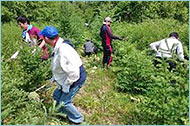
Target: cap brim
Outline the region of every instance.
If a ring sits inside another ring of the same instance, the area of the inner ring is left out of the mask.
[[[108,20],[105,22],[112,22],[112,20]]]
[[[39,35],[43,35],[42,36],[44,35],[42,30],[41,32],[40,30]]]

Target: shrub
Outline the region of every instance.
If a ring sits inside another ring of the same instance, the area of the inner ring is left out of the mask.
[[[25,83],[26,84],[21,86],[27,91],[31,90],[35,90],[32,88],[34,88],[40,84],[44,81],[51,78],[52,76],[52,74],[50,68],[50,59],[47,60],[42,62],[41,55],[41,51],[42,50],[38,49],[35,54],[30,53],[32,52],[33,48],[28,46],[26,44],[20,52],[18,59],[21,66],[20,66],[25,73],[26,74],[25,77],[26,78]]]
[[[118,43],[114,43],[115,51],[115,56],[113,60],[113,71],[117,76],[117,82],[116,86],[119,91],[126,92],[131,92],[137,96],[141,93],[143,97],[140,100],[140,101],[137,105],[135,110],[132,110],[130,114],[125,116],[126,124],[145,125],[149,124],[154,125],[175,125],[179,124],[183,125],[188,124],[189,120],[188,115],[189,111],[188,104],[189,91],[188,82],[189,71],[188,62],[185,64],[177,60],[177,56],[174,57],[173,60],[177,65],[177,67],[171,71],[167,69],[169,66],[165,60],[162,60],[159,69],[154,68],[153,63],[153,55],[149,53],[149,46],[150,42],[158,40],[164,37],[164,33],[166,38],[170,30],[179,32],[180,35],[184,41],[188,41],[188,38],[186,29],[182,29],[179,30],[180,26],[183,28],[186,24],[182,25],[177,23],[176,21],[162,20],[151,20],[151,21],[140,23],[142,24],[125,24],[118,26],[113,27],[121,28],[126,27],[127,32],[121,30],[115,30],[121,35],[125,35],[129,36],[128,44],[126,41]],[[182,42],[184,47],[186,57],[188,54],[187,43]],[[156,26],[159,29],[155,29]]]
[[[187,66],[185,66],[178,62],[177,66],[177,70],[173,72],[170,72],[164,69],[160,69],[156,71],[157,75],[154,79],[155,81],[155,85],[149,93],[148,91],[146,98],[142,99],[141,101],[133,112],[134,115],[131,115],[134,117],[133,120],[130,120],[131,124],[138,124],[145,125],[149,124],[154,125],[172,125],[188,125],[189,119],[189,96],[188,77],[188,64],[186,64]],[[176,83],[171,83],[172,81],[176,81]]]
[[[122,44],[118,47],[115,48],[119,48],[116,52],[113,66],[115,66],[113,69],[115,73],[116,72],[118,82],[117,87],[122,91],[128,91],[132,93],[144,93],[148,91],[151,86],[152,88],[153,83],[152,74],[154,70],[154,68],[152,62],[150,58],[146,56],[145,52],[137,50],[134,45],[130,45],[127,43],[122,42]]]
[[[85,21],[78,15],[81,15],[81,13],[79,9],[78,9],[69,2],[64,2],[60,3],[60,6],[58,6],[58,15],[55,16],[57,17],[53,17],[52,22],[59,30],[59,35],[64,38],[68,38],[72,40],[72,42],[76,47],[80,45],[85,41],[84,34],[83,34],[85,30]],[[56,21],[56,25],[55,23]]]
[[[158,19],[154,20],[148,20],[142,23],[136,24],[129,24],[125,23],[118,25],[118,23],[115,23],[113,27],[113,31],[116,33],[119,33],[120,36],[128,37],[128,42],[131,43],[136,44],[137,49],[141,50],[141,51],[145,49],[150,48],[149,44],[151,43],[168,37],[170,33],[174,31],[179,33],[180,38],[184,47],[184,48],[189,45],[188,42],[188,24],[182,24],[175,20],[167,19],[163,20],[161,19]]]
[[[34,121],[29,117],[34,117],[37,115],[40,117],[44,117],[43,109],[39,110],[40,103],[36,103],[34,104],[29,101],[28,97],[28,92],[33,91],[42,84],[46,80],[51,78],[50,65],[49,60],[42,62],[41,59],[41,52],[42,51],[38,50],[35,55],[30,53],[34,49],[21,41],[20,42],[21,35],[18,31],[18,27],[14,23],[6,24],[2,25],[2,48],[1,55],[2,53],[1,64],[1,97],[1,101],[2,105],[1,110],[2,124],[45,124],[39,121],[44,121],[39,119]],[[9,60],[10,56],[18,50],[20,51],[17,59],[13,60]]]

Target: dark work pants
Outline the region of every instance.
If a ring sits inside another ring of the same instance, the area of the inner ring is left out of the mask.
[[[88,57],[93,54],[92,53],[92,52],[85,52],[85,56],[89,56]]]
[[[108,67],[111,65],[112,60],[112,56],[110,55],[114,52],[113,51],[111,44],[110,46],[103,46],[103,62],[102,60],[104,66],[106,63]]]

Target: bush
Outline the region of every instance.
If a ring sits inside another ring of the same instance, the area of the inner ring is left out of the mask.
[[[41,122],[39,118],[36,122],[29,117],[34,117],[37,115],[44,118],[43,109],[39,110],[40,103],[36,103],[34,104],[30,102],[27,96],[29,92],[33,91],[48,79],[50,79],[52,75],[50,69],[50,60],[42,62],[41,59],[41,52],[42,51],[38,50],[35,55],[30,53],[34,49],[21,41],[21,34],[18,32],[19,28],[13,23],[7,24],[2,25],[2,48],[1,55],[2,53],[1,64],[1,97],[2,104],[1,110],[2,124],[45,124]],[[17,59],[13,60],[10,60],[11,55],[18,50],[20,51]],[[24,109],[28,109],[24,111],[24,112],[28,112],[23,114]],[[25,116],[20,116],[19,114],[23,115]]]
[[[146,56],[146,55],[145,51],[140,51],[136,49],[134,45],[130,45],[127,43],[122,42],[120,46],[115,48],[119,48],[116,52],[113,66],[115,66],[113,69],[115,73],[116,72],[118,82],[117,87],[122,91],[127,91],[133,93],[144,93],[149,91],[149,88],[153,86],[154,82],[152,78],[154,70],[154,69],[151,58]]]
[[[117,20],[124,21],[132,23],[133,22],[143,22],[144,20],[151,19],[164,19],[169,18],[177,20],[181,22],[188,22],[188,18],[189,12],[187,11],[189,7],[188,2],[186,1],[155,1],[132,1],[126,1],[124,2],[119,2],[115,10],[115,16],[114,16]]]
[[[186,64],[177,60],[177,56],[174,57],[173,60],[177,65],[177,67],[171,71],[167,69],[169,66],[165,60],[162,60],[159,69],[154,68],[153,63],[154,56],[149,52],[149,46],[150,42],[158,40],[164,37],[164,33],[168,36],[167,30],[176,31],[180,33],[183,40],[188,41],[188,38],[186,29],[178,29],[183,28],[186,24],[183,25],[179,24],[175,21],[170,21],[170,23],[166,20],[152,20],[139,24],[125,24],[114,27],[121,28],[126,27],[128,32],[120,32],[120,35],[125,35],[129,36],[129,40],[124,42],[118,43],[114,43],[115,49],[115,55],[113,65],[113,71],[117,76],[117,87],[119,91],[131,92],[137,96],[138,98],[140,93],[143,96],[140,100],[136,107],[136,109],[131,111],[130,115],[126,115],[125,120],[126,120],[126,124],[145,125],[149,124],[154,125],[180,125],[187,125],[189,121],[188,115],[189,111],[188,105],[189,101],[188,97],[189,93],[188,80],[189,72],[188,61]],[[184,47],[186,57],[188,54],[187,43],[182,42]],[[155,29],[156,26],[159,29]],[[115,31],[119,33],[118,30]]]
[[[179,33],[180,39],[183,41],[181,41],[184,47],[188,47],[189,43],[188,36],[188,24],[182,24],[175,20],[167,19],[163,20],[161,19],[158,19],[154,20],[148,20],[142,23],[136,24],[130,24],[124,23],[120,25],[117,24],[119,23],[114,24],[113,29],[113,30],[115,33],[119,33],[120,36],[128,37],[128,42],[134,44],[136,44],[137,49],[141,50],[141,51],[145,49],[150,48],[149,44],[156,41],[160,40],[169,36],[170,33],[174,31]]]
[[[177,70],[173,72],[170,72],[163,68],[156,71],[155,71],[157,76],[154,78],[155,82],[155,84],[151,91],[148,92],[145,98],[140,101],[142,102],[138,104],[136,108],[133,112],[134,115],[131,116],[136,117],[132,119],[134,120],[130,120],[131,124],[137,124],[145,125],[149,124],[154,125],[188,125],[189,119],[189,97],[188,76],[188,64],[185,66],[178,62],[177,66]],[[175,81],[175,84],[170,82]]]
[[[52,18],[52,22],[59,30],[59,35],[64,38],[68,38],[72,40],[71,42],[76,46],[76,47],[80,45],[85,41],[84,34],[83,34],[85,30],[85,21],[78,15],[81,15],[81,13],[79,9],[78,9],[69,2],[64,2],[60,3],[60,6],[58,6],[58,10],[59,14]],[[56,21],[56,25],[55,23]]]
[[[25,74],[25,85],[22,85],[22,89],[23,87],[26,91],[30,91],[35,89],[34,88],[39,85],[46,80],[51,78],[52,76],[52,74],[50,68],[50,59],[47,60],[42,62],[41,55],[41,51],[42,50],[38,49],[35,54],[30,53],[32,52],[33,48],[27,46],[26,44],[20,52],[18,59],[21,67]]]

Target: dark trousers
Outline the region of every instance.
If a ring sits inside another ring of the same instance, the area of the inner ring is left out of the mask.
[[[89,56],[88,57],[93,53],[91,52],[85,52],[85,56]]]
[[[103,65],[103,67],[106,63],[108,67],[111,65],[112,59],[112,55],[110,55],[114,52],[113,51],[111,44],[110,46],[103,46],[103,62],[102,60]]]

